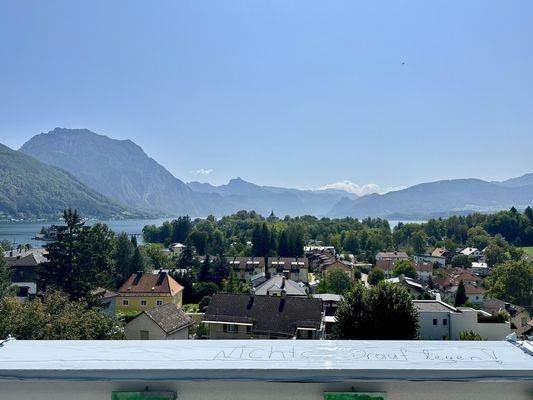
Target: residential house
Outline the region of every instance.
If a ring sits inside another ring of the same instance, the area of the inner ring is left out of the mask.
[[[104,312],[110,315],[116,315],[116,300],[118,296],[118,293],[104,288],[99,287],[91,292],[92,295],[97,297],[99,301],[99,305]]]
[[[436,247],[431,254],[432,256],[441,257],[446,257],[448,253],[448,251],[443,247]]]
[[[475,289],[473,288],[483,289],[483,278],[468,271],[461,268],[449,268],[444,276],[433,279],[435,286],[448,298],[454,298],[459,284],[462,280],[467,291],[467,295],[473,304],[482,304],[482,302],[484,291]]]
[[[468,298],[469,302],[474,305],[483,305],[484,301],[485,291],[486,293],[485,289],[469,284],[465,284],[465,293]]]
[[[251,280],[256,296],[281,296],[284,291],[287,296],[295,296],[308,297],[308,289],[305,284],[288,279],[283,275],[275,274],[268,279],[259,281],[258,278]]]
[[[490,317],[490,314],[480,310],[476,310],[468,307],[454,307],[441,301],[433,300],[413,300],[413,303],[418,312],[419,318],[419,338],[422,340],[459,340],[462,333],[471,331],[480,335],[483,340],[503,340],[511,331],[510,322],[479,322],[481,316]]]
[[[268,257],[267,262],[267,271],[273,274],[275,273],[282,274],[288,279],[299,282],[308,282],[309,262],[307,258],[297,257],[288,258],[284,257]]]
[[[401,284],[405,288],[406,288],[412,297],[416,297],[422,294],[428,290],[428,288],[426,284],[420,281],[407,277],[401,274],[400,276],[387,279],[385,280],[393,284]]]
[[[446,264],[446,257],[440,256],[436,256],[425,254],[418,254],[413,257],[415,263],[422,262],[428,262],[435,265],[436,263],[440,268],[444,268]]]
[[[394,276],[393,271],[396,261],[390,260],[376,260],[376,264],[374,268],[380,270],[382,270],[386,279],[390,279]]]
[[[443,247],[436,247],[431,254],[431,256],[440,257],[444,257],[446,261],[444,262],[449,263],[455,254],[455,250],[449,250]]]
[[[396,251],[394,252],[378,252],[376,255],[376,261],[381,260],[391,260],[396,262],[405,260],[409,260],[409,256],[403,251]]]
[[[181,255],[186,246],[185,244],[179,243],[172,243],[168,248],[172,254],[172,255],[177,256]]]
[[[4,253],[4,259],[8,267],[11,268],[11,281],[14,286],[17,286],[17,297],[20,301],[27,299],[29,295],[35,295],[37,292],[37,287],[38,269],[40,265],[47,261],[44,249],[30,249],[32,250],[19,251],[9,251]]]
[[[182,305],[183,287],[170,276],[167,273],[163,272],[157,274],[138,272],[132,274],[120,288],[118,291],[117,311],[142,311],[154,308],[161,305],[171,303],[175,305],[180,309]]]
[[[432,279],[433,273],[433,264],[429,262],[419,261],[420,262],[416,262],[415,266],[418,276],[419,279],[424,282],[428,282],[431,277]]]
[[[340,271],[345,273],[352,279],[354,279],[354,273],[352,263],[345,261],[340,260],[336,260],[327,264],[323,264],[321,267],[321,272],[323,277],[327,279],[327,275],[335,271]]]
[[[494,316],[495,316],[501,313],[505,313],[509,315],[512,330],[519,336],[523,335],[531,328],[528,324],[532,317],[530,313],[526,308],[506,302],[502,300],[494,298],[489,298],[485,300],[482,309]]]
[[[445,275],[439,278],[435,278],[434,281],[437,286],[444,291],[454,291],[453,288],[458,286],[459,282],[462,280],[464,285],[468,284],[474,286],[479,287],[483,287],[483,279],[479,276],[475,275],[468,271],[461,268],[452,268],[447,270]]]
[[[475,274],[483,277],[488,275],[489,271],[489,268],[486,262],[472,262],[471,272]]]
[[[476,248],[468,247],[460,251],[460,254],[470,257],[473,257],[477,259],[481,258],[484,255],[482,251]]]
[[[253,276],[265,271],[265,259],[262,257],[230,257],[226,259],[228,267],[236,273],[238,278],[243,282],[249,282],[252,277]]]
[[[203,322],[208,326],[208,338],[213,339],[319,339],[323,337],[324,330],[322,306],[321,299],[298,297],[290,297],[283,294],[279,297],[267,296],[256,296],[252,291],[250,295],[221,293],[214,294],[206,311]]]
[[[124,330],[127,340],[185,340],[189,338],[189,328],[194,324],[193,319],[180,309],[174,303],[167,303],[148,310],[144,311],[126,325]]]

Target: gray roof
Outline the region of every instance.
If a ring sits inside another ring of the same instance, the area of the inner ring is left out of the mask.
[[[492,314],[496,314],[501,310],[505,311],[505,306],[506,302],[502,300],[494,298],[485,299],[482,309]],[[509,314],[513,316],[527,310],[525,308],[520,306],[508,303],[510,306]]]
[[[168,303],[143,312],[151,319],[164,331],[168,334],[189,326],[193,324],[193,319],[175,305],[176,304]]]
[[[204,316],[204,321],[212,321],[232,323],[247,323],[252,324],[254,333],[272,333],[285,335],[289,338],[293,337],[298,327],[320,329],[322,320],[322,301],[318,299],[295,297],[288,297],[284,298],[269,296],[256,296],[252,299],[249,295],[243,294],[215,293],[212,298]]]
[[[419,312],[449,312],[453,313],[457,312],[455,308],[445,303],[435,300],[413,300],[413,304]]]
[[[261,296],[268,296],[270,292],[275,291],[280,291],[283,285],[288,296],[307,296],[305,285],[301,285],[297,282],[289,279],[284,279],[283,275],[275,275],[265,282],[259,284],[256,288],[256,295]]]

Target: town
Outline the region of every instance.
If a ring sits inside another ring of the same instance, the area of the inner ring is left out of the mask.
[[[399,223],[391,230],[388,221],[380,219],[334,219],[310,217],[278,218],[273,212],[267,217],[244,211],[219,219],[212,217],[192,220],[188,217],[179,217],[160,226],[148,225],[143,229],[143,243],[139,245],[137,237],[113,232],[104,224],[86,225],[76,210],[64,210],[65,225],[57,225],[52,239],[42,248],[20,245],[12,249],[6,242],[0,266],[0,336],[21,339],[239,339],[502,340],[512,333],[522,339],[532,334],[533,259],[528,246],[533,244],[533,212],[529,207],[522,212],[513,209],[489,215],[479,214],[430,220],[424,223]],[[260,356],[252,349],[247,350],[249,357]]]

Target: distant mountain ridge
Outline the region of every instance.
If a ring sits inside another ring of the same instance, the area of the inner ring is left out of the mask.
[[[328,211],[337,203],[344,198],[356,199],[357,195],[337,190],[303,190],[266,186],[260,186],[246,181],[240,178],[231,179],[227,185],[214,186],[207,183],[191,182],[187,184],[195,193],[196,198],[211,196],[213,200],[216,199],[219,209],[215,214],[226,214],[235,212],[243,209],[256,211],[267,216],[272,211],[279,216],[292,215],[290,216],[306,215],[326,216]]]
[[[45,164],[29,156],[13,150],[0,144],[0,217],[5,218],[56,218],[62,214],[63,210],[70,207],[78,209],[82,215],[88,217],[107,218],[116,217],[123,218],[134,215],[101,194],[84,185],[68,173]]]
[[[505,180],[501,182],[498,183],[501,185],[507,187],[520,187],[529,185],[533,185],[533,173],[529,173],[516,178],[513,178]]]
[[[187,186],[154,160],[146,155],[142,148],[129,140],[118,140],[94,133],[85,129],[71,129],[57,128],[52,131],[35,136],[21,147],[21,152],[36,158],[45,163],[69,172],[86,185],[125,206],[154,214],[179,215],[198,215],[202,212],[197,210],[191,190]]]
[[[523,208],[533,204],[533,185],[510,187],[477,179],[454,179],[420,184],[402,190],[391,192],[381,195],[376,194],[364,196],[356,200],[340,202],[330,210],[329,215],[336,217],[346,216],[359,217],[380,217],[392,219],[426,219],[431,217],[444,216],[474,212],[493,212],[503,209],[508,209],[513,206]]]
[[[359,197],[353,194],[336,189],[320,190],[303,190],[257,185],[239,178],[232,179],[225,185],[215,186],[207,183],[191,182],[186,184],[174,176],[154,160],[146,155],[142,149],[130,140],[115,140],[84,129],[71,129],[57,128],[48,133],[37,135],[24,144],[20,150],[48,164],[66,171],[88,186],[126,207],[167,216],[187,215],[198,217],[210,215],[221,216],[230,214],[240,210],[253,210],[266,216],[272,211],[278,216],[311,215],[333,217],[380,217],[392,219],[426,219],[432,217],[473,212],[492,212],[513,206],[522,207],[533,204],[533,173],[501,182],[488,182],[477,179],[459,179],[425,183],[385,194],[371,194]]]

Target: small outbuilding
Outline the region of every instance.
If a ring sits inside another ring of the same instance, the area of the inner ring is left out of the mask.
[[[125,327],[125,334],[128,340],[169,340],[188,339],[189,335],[189,327],[193,325],[193,319],[175,305],[176,304],[169,303],[145,311],[129,322]]]

